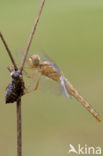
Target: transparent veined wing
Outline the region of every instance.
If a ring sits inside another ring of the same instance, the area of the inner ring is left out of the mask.
[[[49,63],[55,70],[56,71],[61,74],[60,81],[59,85],[61,89],[63,94],[68,98],[70,98],[70,95],[66,86],[65,79],[61,71],[56,63],[44,52],[42,52],[44,57],[47,62],[49,62]]]
[[[49,62],[50,65],[59,73],[61,73],[61,71],[55,62],[44,52],[42,52],[42,53],[44,57],[44,61],[45,59],[48,63]]]
[[[62,88],[60,84],[57,82],[45,76],[41,76],[40,85],[39,84],[39,89],[44,92],[47,93],[57,96],[62,96],[64,93]]]
[[[60,85],[63,91],[64,95],[68,98],[70,98],[71,97],[68,90],[66,86],[65,79],[63,75],[61,75],[60,80]]]
[[[26,51],[22,50],[16,50],[15,55],[16,55],[17,65],[19,66],[21,63],[24,57],[24,52]],[[28,56],[26,58],[25,65],[24,63],[24,68],[26,68],[30,65],[28,65],[28,60],[30,56],[30,54],[28,54]]]
[[[66,90],[66,87],[65,87],[63,82],[65,81],[61,80],[61,82],[58,82],[51,79],[43,75],[42,75],[40,79],[39,86],[37,91],[40,90],[41,92],[51,94],[56,96],[60,96],[65,95],[67,97],[69,97],[69,95]],[[31,71],[34,72],[34,77],[29,79],[25,77],[26,87],[27,85],[28,91],[31,91],[35,89],[33,88],[35,88],[39,78],[41,74],[42,73],[37,72],[39,71],[33,70]],[[29,71],[28,76],[30,73]]]

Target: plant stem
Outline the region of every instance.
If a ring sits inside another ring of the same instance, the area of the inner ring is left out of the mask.
[[[22,123],[21,118],[21,99],[20,97],[17,101],[17,105],[16,103],[17,107],[17,156],[22,156],[22,130],[21,123],[22,125],[21,121]]]
[[[0,36],[3,43],[7,51],[13,65],[15,70],[17,70],[18,69],[12,55],[10,49],[9,49],[7,44],[1,32],[0,31]]]
[[[38,13],[36,17],[35,23],[34,23],[32,31],[30,35],[29,41],[28,42],[27,47],[24,54],[24,58],[23,58],[20,68],[21,73],[22,72],[25,62],[26,58],[28,54],[29,49],[34,35],[37,25],[39,21],[40,16],[44,5],[45,0],[42,0]]]

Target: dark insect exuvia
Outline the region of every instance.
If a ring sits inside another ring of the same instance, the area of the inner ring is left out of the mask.
[[[6,103],[12,103],[17,101],[18,99],[19,98],[24,95],[24,91],[25,87],[22,75],[19,70],[15,71],[11,72],[12,80],[11,85],[10,83],[7,89],[6,98],[5,99]]]

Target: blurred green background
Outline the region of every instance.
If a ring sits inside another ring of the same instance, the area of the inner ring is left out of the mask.
[[[64,74],[73,85],[88,101],[99,113],[103,120],[103,1],[101,0],[62,0],[46,0],[42,15],[39,22],[30,50],[30,54],[38,53],[40,50],[45,49],[46,53],[59,65]],[[73,144],[76,148],[78,144],[92,146],[99,146],[103,147],[103,123],[98,123],[85,108],[73,98],[70,100],[62,96],[55,96],[51,94],[44,93],[39,90],[37,92],[27,95],[22,98],[22,121],[23,141],[22,139],[23,147],[23,156],[68,156],[69,144]],[[15,0],[0,0],[0,30],[6,39],[6,40],[17,62],[18,60],[16,52],[19,50],[25,50],[29,34],[33,25],[35,17],[41,1],[39,0],[25,0],[19,1]],[[5,89],[11,79],[10,75],[6,67],[11,64],[10,60],[1,41],[0,42],[0,156],[16,156],[16,108],[15,104],[5,105]]]

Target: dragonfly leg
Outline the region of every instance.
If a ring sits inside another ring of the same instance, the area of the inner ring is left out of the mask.
[[[27,69],[31,69],[32,71],[33,67],[29,66],[26,66],[25,68]]]
[[[35,88],[33,89],[34,91],[38,89],[41,77],[41,75],[40,75],[37,81]]]
[[[41,75],[40,75],[37,81],[35,88],[31,90],[28,89],[29,87],[25,89],[25,94],[27,94],[33,92],[37,90],[39,86]]]
[[[35,77],[35,73],[34,73],[30,75],[24,70],[23,69],[24,75],[28,78],[34,78]]]

